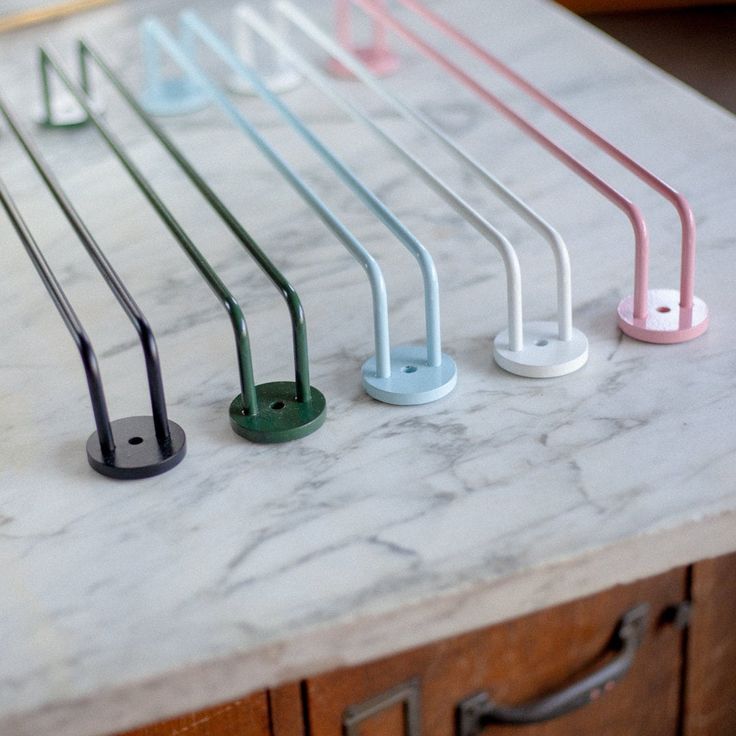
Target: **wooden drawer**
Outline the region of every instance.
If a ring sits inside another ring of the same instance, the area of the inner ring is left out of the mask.
[[[122,736],[269,736],[270,730],[267,694],[260,693],[234,701],[128,732]]]
[[[381,695],[394,693],[397,701],[411,696],[411,687],[404,693],[394,691],[397,684],[415,680],[423,736],[455,736],[455,714],[457,703],[478,691],[488,691],[497,703],[519,704],[554,691],[600,666],[621,615],[641,602],[650,603],[650,614],[646,632],[631,669],[619,685],[593,703],[554,720],[535,725],[487,726],[483,734],[530,736],[675,736],[678,729],[683,633],[673,625],[664,622],[663,611],[685,599],[687,571],[683,568],[644,581],[616,588],[588,598],[368,664],[313,678],[302,687],[308,715],[310,736],[341,736],[346,732],[344,720],[351,707],[367,703],[376,712],[351,728],[359,736],[409,736],[402,702],[380,706]],[[275,736],[292,736],[291,732],[276,732]]]
[[[736,732],[736,553],[719,558],[698,563],[692,569],[692,593],[693,613],[688,638],[687,672],[686,676],[687,690],[684,736],[733,736]]]

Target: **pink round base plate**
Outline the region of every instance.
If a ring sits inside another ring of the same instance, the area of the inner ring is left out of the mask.
[[[643,319],[635,319],[633,315],[634,297],[630,296],[622,300],[618,307],[618,323],[621,330],[627,335],[640,341],[663,344],[671,344],[689,341],[703,334],[708,328],[709,318],[707,305],[695,296],[692,308],[684,309],[679,306],[680,293],[676,290],[664,289],[648,290],[647,317]]]
[[[388,76],[396,72],[400,65],[400,60],[398,56],[392,52],[384,49],[377,49],[373,47],[367,47],[365,48],[351,49],[351,53],[354,55],[377,76],[382,77]],[[328,72],[336,77],[345,78],[352,78],[353,74],[344,66],[338,61],[334,59],[330,59],[327,65]]]

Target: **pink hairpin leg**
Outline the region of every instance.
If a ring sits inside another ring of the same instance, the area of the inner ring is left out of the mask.
[[[336,17],[337,39],[341,46],[357,57],[374,73],[379,76],[387,76],[395,72],[399,66],[399,57],[389,48],[386,30],[380,21],[374,21],[372,42],[368,46],[360,47],[356,45],[353,37],[351,15],[351,8],[349,0],[336,0]],[[350,77],[351,73],[335,59],[330,59],[328,69],[333,75],[341,77]],[[385,0],[378,0],[382,8],[385,8]]]
[[[676,343],[690,340],[705,332],[708,326],[708,310],[706,304],[694,295],[695,251],[695,224],[692,212],[684,197],[599,135],[474,42],[416,0],[397,0],[402,4],[419,15],[514,83],[665,197],[676,207],[682,224],[681,291],[665,289],[648,290],[648,235],[642,214],[634,204],[528,122],[446,57],[389,14],[384,7],[371,0],[346,0],[361,8],[376,21],[403,38],[506,117],[622,210],[630,220],[634,229],[636,249],[634,294],[621,301],[618,308],[618,323],[623,332],[636,339],[656,343]]]

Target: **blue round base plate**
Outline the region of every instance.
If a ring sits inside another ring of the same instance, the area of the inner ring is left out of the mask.
[[[573,372],[584,366],[588,359],[588,340],[581,331],[573,328],[572,339],[568,341],[561,341],[558,336],[558,322],[526,322],[524,326],[524,339],[523,350],[512,352],[509,348],[509,330],[505,330],[494,339],[494,359],[501,368],[513,374],[531,378],[548,378],[562,376]]]
[[[143,92],[140,98],[140,102],[147,112],[155,116],[173,116],[190,114],[205,108],[211,103],[209,94],[186,77],[173,77],[163,81],[154,87],[150,87]]]
[[[362,366],[363,388],[372,397],[383,402],[396,405],[419,405],[435,401],[449,394],[455,387],[457,380],[457,369],[454,360],[443,353],[440,366],[427,366],[427,353],[426,346],[405,345],[396,347],[391,350],[391,376],[387,378],[377,377],[375,356],[371,358]]]
[[[137,416],[114,420],[111,424],[115,446],[115,451],[112,457],[103,457],[97,432],[93,433],[88,440],[86,445],[88,460],[92,468],[103,475],[120,480],[135,480],[159,475],[173,468],[182,461],[186,453],[186,438],[183,429],[173,421],[169,421],[170,441],[164,447],[159,443],[155,433],[153,418],[149,416]]]

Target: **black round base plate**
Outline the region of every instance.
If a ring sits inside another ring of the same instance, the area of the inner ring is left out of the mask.
[[[231,404],[230,409],[231,426],[237,434],[251,441],[259,443],[281,443],[305,437],[323,426],[326,414],[326,399],[320,391],[311,386],[311,402],[305,403],[296,401],[296,385],[292,382],[273,382],[257,385],[256,390],[259,410],[257,415],[243,414],[242,396],[238,395]]]
[[[136,416],[115,420],[111,424],[116,448],[113,457],[105,459],[102,454],[97,432],[93,433],[87,441],[87,457],[92,468],[103,475],[120,480],[131,480],[147,478],[164,473],[179,464],[186,454],[186,438],[183,429],[173,421],[169,421],[171,439],[169,444],[165,447],[160,446],[155,433],[153,418],[149,416]]]

